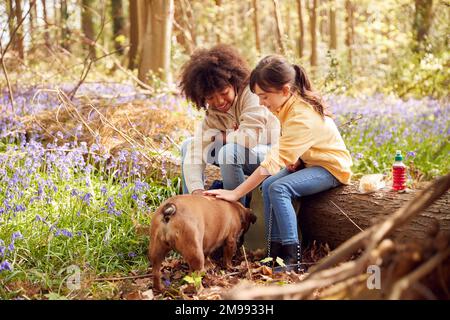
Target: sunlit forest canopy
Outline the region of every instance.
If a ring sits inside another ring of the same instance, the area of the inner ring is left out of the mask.
[[[88,62],[92,62],[86,80],[99,80],[100,75],[92,70],[102,70],[101,75],[109,78],[111,74],[123,77],[114,60],[136,73],[145,83],[160,83],[154,76],[175,84],[181,66],[195,49],[221,43],[231,44],[239,49],[253,67],[263,55],[274,53],[284,54],[293,62],[301,64],[314,74],[314,84],[327,92],[350,94],[379,92],[396,94],[401,97],[416,96],[444,97],[448,86],[450,3],[444,0],[392,0],[380,1],[358,0],[245,0],[241,1],[201,0],[149,1],[139,0],[125,1],[121,0],[103,1],[82,0],[40,1],[20,1],[8,0],[0,3],[3,48],[9,40],[20,17],[27,15],[4,59],[5,65],[11,73],[21,73],[20,83],[48,82],[57,79],[78,80]],[[52,69],[44,72],[39,69],[41,64],[52,64]],[[164,23],[150,23],[158,16]],[[0,83],[6,83],[3,76]]]

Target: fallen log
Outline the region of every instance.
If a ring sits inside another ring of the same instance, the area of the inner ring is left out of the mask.
[[[361,194],[355,185],[343,186],[295,201],[294,205],[297,209],[297,213],[300,235],[305,245],[315,240],[321,243],[327,243],[332,249],[338,246],[358,233],[383,220],[417,195],[422,189],[409,190],[401,193],[392,191],[389,187],[370,194]],[[439,225],[440,229],[450,231],[450,192],[446,192],[442,197],[407,224],[397,229],[392,238],[400,241],[413,239],[418,240],[425,239],[429,230]],[[267,242],[265,238],[263,204],[260,190],[256,189],[253,193],[251,206],[258,219],[245,236],[245,244],[248,249],[254,250],[260,248],[264,250]]]
[[[450,295],[448,285],[450,278],[450,232],[437,228],[428,231],[427,238],[422,241],[412,238],[402,243],[401,237],[397,235],[397,240],[392,240],[401,228],[408,225],[445,195],[450,188],[450,174],[438,179],[392,214],[346,241],[316,265],[310,268],[304,280],[298,283],[281,286],[277,285],[261,286],[250,286],[244,283],[232,288],[225,299],[339,299],[448,299]],[[354,254],[358,254],[356,259],[348,261]]]
[[[358,192],[356,185],[340,187],[305,198],[301,201],[301,208],[298,215],[299,225],[305,242],[312,240],[329,244],[330,248],[335,248],[361,231],[385,219],[415,197],[422,190],[413,190],[401,193],[393,191],[388,188],[369,194],[362,194]],[[441,230],[450,231],[450,192],[446,192],[443,196],[408,223],[398,228],[392,236],[394,239],[402,241],[415,239],[421,240],[426,238],[430,228],[437,228],[438,224]]]

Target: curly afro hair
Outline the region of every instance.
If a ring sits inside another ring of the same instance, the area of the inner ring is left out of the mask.
[[[205,101],[207,96],[223,89],[227,86],[231,85],[237,93],[248,84],[248,79],[250,74],[250,70],[247,63],[235,49],[228,45],[221,44],[208,49],[197,49],[191,56],[189,60],[183,65],[182,69],[180,87],[183,94],[194,103],[197,109],[206,109]]]

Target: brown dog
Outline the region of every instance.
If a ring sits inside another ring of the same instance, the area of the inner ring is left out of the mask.
[[[150,244],[148,253],[153,269],[153,286],[155,290],[161,290],[161,264],[168,252],[173,249],[179,252],[189,265],[191,270],[204,271],[205,258],[218,248],[224,245],[224,263],[227,268],[231,268],[231,260],[236,251],[237,243],[243,235],[256,220],[256,216],[238,202],[230,202],[200,195],[180,195],[170,198],[162,203],[153,216],[151,226]]]

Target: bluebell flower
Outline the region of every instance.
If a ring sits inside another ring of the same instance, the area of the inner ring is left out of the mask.
[[[374,167],[378,168],[379,167],[379,163],[375,160],[373,160],[372,163],[374,166]]]
[[[107,192],[107,187],[106,186],[102,186],[100,190],[100,192],[103,194],[101,195],[105,195]]]
[[[67,237],[72,238],[73,236],[72,232],[69,231],[65,229],[62,229],[61,231],[61,235],[62,234]]]
[[[82,198],[82,200],[85,204],[89,206],[90,204],[91,199],[92,195],[90,193],[86,193]]]
[[[10,263],[6,260],[1,263],[0,264],[0,271],[9,270],[7,271],[12,271],[12,267]]]
[[[12,235],[11,240],[13,241],[17,239],[23,239],[23,236],[20,231],[16,231],[18,232],[14,232]]]
[[[412,157],[413,159],[416,155],[416,152],[414,151],[408,151],[406,155],[408,157]]]

